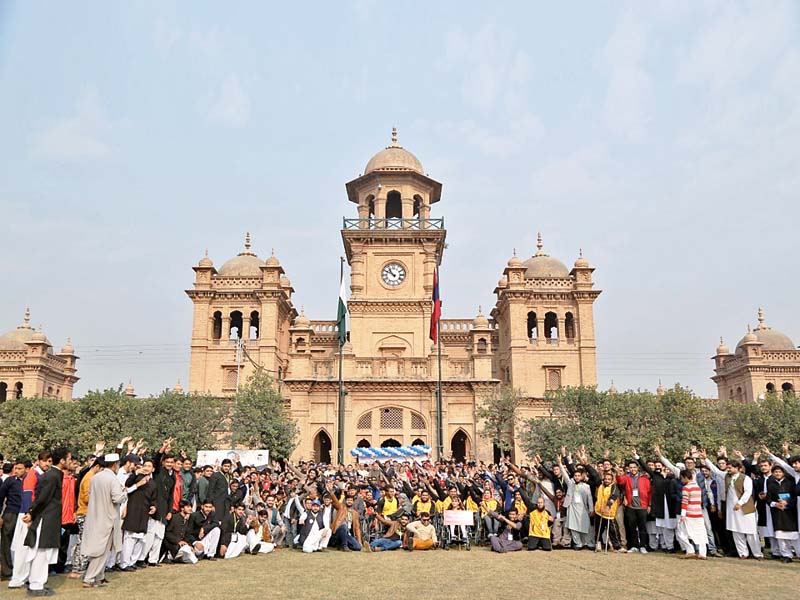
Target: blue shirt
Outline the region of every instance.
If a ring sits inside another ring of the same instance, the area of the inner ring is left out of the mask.
[[[19,514],[21,511],[23,486],[21,478],[11,475],[0,486],[0,509],[5,501],[5,506],[2,514]]]

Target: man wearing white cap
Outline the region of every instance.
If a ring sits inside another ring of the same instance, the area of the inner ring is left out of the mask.
[[[88,509],[84,526],[83,551],[90,559],[84,579],[84,587],[93,587],[105,584],[105,567],[109,549],[115,552],[122,550],[122,539],[119,506],[126,501],[127,497],[124,489],[117,479],[120,458],[118,454],[106,454],[103,460],[105,468],[91,479]]]

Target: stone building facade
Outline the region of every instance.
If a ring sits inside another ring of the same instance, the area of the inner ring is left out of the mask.
[[[340,232],[350,273],[349,329],[341,363],[346,391],[344,436],[346,453],[354,447],[423,444],[437,446],[436,391],[439,374],[437,349],[429,338],[434,269],[443,264],[446,234],[443,217],[436,217],[434,207],[442,198],[442,184],[427,176],[418,158],[398,145],[394,130],[391,144],[371,158],[362,175],[346,184],[347,199],[356,205],[352,217],[345,217]],[[495,289],[496,303],[488,318],[479,309],[477,317],[441,320],[444,452],[459,457],[491,458],[496,449],[478,434],[482,427],[475,410],[504,383],[522,390],[525,397],[520,418],[546,414],[545,392],[562,386],[596,385],[596,369],[593,303],[601,291],[593,289],[592,268],[581,255],[571,269],[545,253],[540,234],[536,253],[525,261],[513,255]],[[194,304],[189,390],[228,396],[259,366],[274,376],[299,426],[300,438],[295,458],[315,456],[319,461],[336,456],[339,354],[335,320],[312,320],[294,307],[292,286],[275,254],[262,261],[252,250],[248,233],[244,250],[217,269],[207,255],[195,267],[195,286],[186,292]]]
[[[78,358],[69,339],[57,355],[53,353],[51,344],[41,329],[35,330],[30,324],[30,310],[26,309],[23,324],[0,337],[0,402],[10,399],[26,397],[45,397],[72,400],[73,385],[80,379],[76,376],[76,362]]]
[[[753,329],[748,325],[746,334],[738,343],[732,354],[721,338],[714,357],[715,365],[715,376],[711,379],[718,385],[718,396],[720,400],[755,401],[768,392],[785,392],[794,393],[800,383],[800,352],[787,335],[766,325],[763,309],[758,308],[758,325]]]

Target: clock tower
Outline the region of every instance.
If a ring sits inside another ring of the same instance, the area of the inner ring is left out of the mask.
[[[375,155],[367,164],[364,174],[346,185],[349,200],[357,205],[358,218],[345,218],[341,233],[348,262],[351,268],[351,296],[348,302],[350,317],[350,342],[354,356],[393,359],[426,358],[430,353],[429,327],[434,267],[441,261],[446,234],[443,218],[430,218],[431,205],[440,200],[442,184],[426,176],[419,159],[397,144],[397,130],[393,129],[390,145]]]

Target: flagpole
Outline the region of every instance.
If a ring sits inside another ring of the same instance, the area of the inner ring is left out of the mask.
[[[441,331],[441,313],[436,323],[437,331],[438,376],[437,387],[437,448],[438,460],[442,460],[444,456],[443,413],[442,382],[442,354]],[[440,285],[438,266],[437,260],[436,271],[436,284]],[[439,296],[439,301],[441,306],[441,296]]]
[[[438,433],[437,437],[438,447],[438,460],[443,460],[443,424],[442,379],[442,354],[440,318],[437,322],[437,340],[438,362],[437,406],[437,415]]]
[[[338,403],[338,421],[337,452],[338,464],[344,464],[344,406],[344,402],[343,365],[343,345],[344,347],[343,337],[339,337],[339,354],[338,377],[339,382]],[[344,261],[344,257],[340,257],[340,286],[343,279]]]

